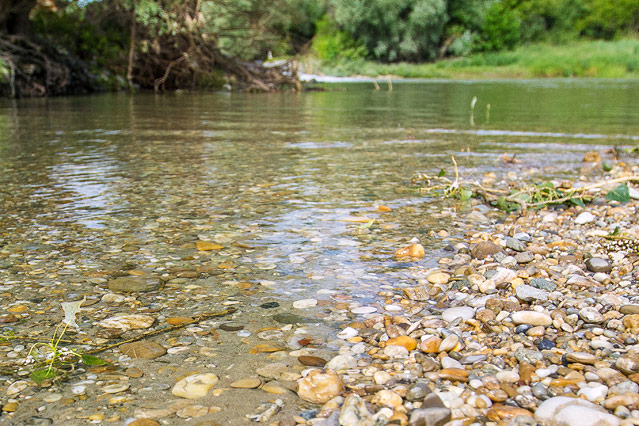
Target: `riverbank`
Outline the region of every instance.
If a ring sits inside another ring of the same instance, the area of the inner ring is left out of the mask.
[[[334,76],[364,76],[368,77],[391,76],[402,78],[486,79],[574,77],[601,78],[639,78],[639,39],[625,39],[613,41],[577,41],[565,45],[535,44],[519,47],[512,51],[478,54],[463,58],[458,58],[431,63],[417,64],[402,63],[394,64],[382,64],[375,62],[346,62],[333,66],[320,64],[310,59],[304,60],[304,71],[310,74],[320,74]]]
[[[404,235],[404,245],[377,244],[371,236],[388,233],[407,215],[421,215],[419,204],[395,209],[379,205],[365,207],[342,220],[349,228],[340,241],[359,242],[358,252],[370,262],[380,262],[375,296],[365,301],[346,290],[319,286],[314,298],[265,298],[277,279],[241,278],[254,267],[245,261],[255,248],[245,238],[251,229],[217,232],[214,225],[203,221],[195,223],[168,221],[161,217],[136,229],[173,237],[176,251],[164,252],[140,235],[105,233],[102,241],[79,241],[48,252],[42,244],[57,244],[33,232],[29,235],[42,245],[24,252],[18,242],[7,241],[0,256],[3,292],[7,295],[0,319],[6,339],[0,349],[3,372],[1,421],[14,424],[82,424],[91,423],[143,425],[173,424],[188,421],[201,426],[246,424],[247,419],[271,425],[381,425],[393,422],[405,425],[532,424],[555,425],[558,418],[568,425],[598,424],[623,425],[639,424],[639,344],[639,297],[633,292],[639,278],[637,199],[619,205],[602,199],[615,184],[601,191],[597,202],[581,207],[533,212],[523,217],[496,211],[476,200],[464,208],[454,201],[443,203],[433,215],[443,225],[429,231],[446,249],[436,255]],[[47,341],[61,317],[59,301],[83,300],[75,329],[70,329],[60,346],[85,353],[149,333],[145,339],[96,353],[107,365],[80,365],[37,383],[30,379],[29,349],[34,340]],[[481,177],[484,186],[520,184],[529,172],[516,162],[507,163],[498,171]],[[54,261],[58,256],[84,252],[105,243],[102,257],[76,263]],[[639,174],[639,169],[631,160],[616,163],[609,176],[620,177]],[[585,163],[580,172],[593,182],[603,179],[596,163]],[[623,234],[634,247],[607,245],[605,235]],[[256,268],[266,273],[277,267],[264,259]],[[299,263],[303,253],[295,253],[289,262]],[[323,276],[307,277],[321,285]],[[48,253],[49,259],[40,263],[40,253]],[[600,153],[608,162],[612,154]]]

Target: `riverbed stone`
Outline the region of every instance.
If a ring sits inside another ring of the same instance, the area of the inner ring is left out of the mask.
[[[297,392],[300,398],[310,403],[322,404],[339,395],[343,389],[343,384],[341,378],[334,372],[330,370],[321,371],[319,370],[314,370],[309,372],[307,376],[299,380]]]
[[[612,270],[612,266],[608,260],[601,258],[593,257],[586,260],[586,266],[589,271],[597,273],[600,272],[608,273]]]
[[[146,340],[120,345],[118,349],[124,354],[133,359],[139,358],[151,360],[165,355],[168,351],[163,346],[153,341]]]
[[[513,323],[518,324],[528,324],[534,326],[548,326],[552,324],[552,319],[550,315],[544,313],[533,311],[519,311],[517,312],[513,312],[511,315]]]
[[[475,313],[474,309],[470,307],[455,307],[446,309],[442,313],[442,319],[448,322],[451,322],[456,319],[460,317],[465,321],[473,318]]]
[[[209,391],[219,380],[215,374],[211,373],[203,373],[201,374],[194,374],[186,377],[177,382],[173,387],[171,391],[173,395],[188,399],[194,399],[201,398],[207,395]]]
[[[619,426],[621,423],[621,419],[613,415],[608,413],[600,406],[588,401],[576,398],[558,396],[545,401],[539,406],[535,412],[535,419],[548,426]]]
[[[471,256],[475,259],[484,259],[489,256],[492,256],[498,253],[503,253],[503,249],[499,246],[491,242],[485,241],[480,242],[471,248]]]
[[[527,302],[540,301],[544,301],[548,300],[548,291],[544,290],[525,284],[521,284],[516,287],[515,291],[517,298],[523,301]]]
[[[147,292],[159,290],[162,286],[162,282],[156,278],[147,278],[131,276],[127,276],[114,279],[108,282],[107,286],[110,291],[124,293]]]

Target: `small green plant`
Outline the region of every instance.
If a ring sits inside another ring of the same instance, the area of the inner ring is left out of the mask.
[[[82,354],[73,349],[61,346],[62,339],[69,326],[78,327],[75,321],[75,317],[84,299],[79,301],[62,303],[65,317],[61,323],[57,325],[49,342],[38,342],[32,345],[25,360],[25,364],[34,364],[35,368],[31,373],[30,378],[39,384],[48,379],[52,379],[58,376],[62,366],[67,365],[72,365],[79,361],[87,365],[102,365],[107,362],[97,357],[90,355]]]

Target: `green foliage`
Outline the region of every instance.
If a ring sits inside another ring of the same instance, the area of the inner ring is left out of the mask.
[[[435,58],[444,32],[444,28],[448,19],[445,0],[331,0],[335,21],[342,29],[363,42],[375,59],[387,62],[402,60],[429,60]]]
[[[520,30],[521,22],[518,11],[511,9],[508,5],[501,1],[495,1],[487,10],[482,24],[480,30],[480,41],[476,50],[487,51],[497,51],[514,48],[520,38]]]
[[[316,25],[316,34],[311,47],[313,54],[326,63],[334,65],[343,60],[354,61],[360,61],[367,56],[367,51],[361,42],[357,42],[347,33],[339,30],[335,24],[325,15]]]
[[[621,184],[606,194],[606,199],[612,201],[617,201],[623,203],[630,201],[629,187],[625,184]]]
[[[636,34],[639,30],[639,0],[586,0],[584,2],[588,12],[577,24],[582,33],[588,36],[593,37],[609,39],[622,34],[630,32]]]

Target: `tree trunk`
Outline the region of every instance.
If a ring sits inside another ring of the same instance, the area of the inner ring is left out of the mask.
[[[31,28],[29,17],[30,11],[35,7],[37,0],[0,0],[0,34],[19,35],[29,35]]]

